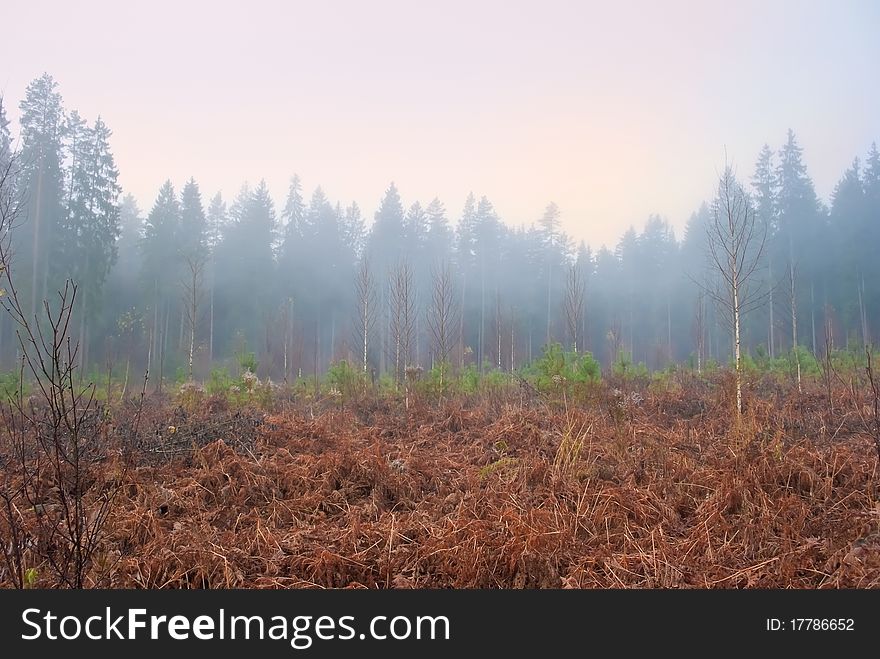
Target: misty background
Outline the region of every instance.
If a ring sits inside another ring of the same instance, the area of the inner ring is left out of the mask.
[[[677,362],[727,361],[731,352],[730,330],[702,288],[715,275],[706,267],[705,230],[726,153],[768,237],[754,282],[762,301],[744,321],[744,347],[757,358],[787,355],[795,342],[818,355],[825,343],[862,345],[875,339],[880,299],[876,246],[880,237],[880,87],[871,83],[880,54],[876,37],[880,14],[874,2],[688,6],[684,3],[604,9],[585,3],[457,5],[441,13],[390,2],[378,9],[336,4],[328,10],[257,2],[253,7],[177,8],[170,23],[156,10],[134,20],[107,2],[78,7],[33,3],[7,11],[8,25],[40,26],[4,34],[1,60],[0,166],[15,159],[14,187],[26,202],[12,234],[14,280],[32,312],[71,276],[79,285],[76,335],[88,371],[122,363],[179,379],[191,360],[197,379],[252,352],[260,375],[286,380],[323,370],[342,359],[357,365],[377,374],[434,366],[440,357],[458,368],[513,370],[538,356],[549,341],[592,353],[607,365],[622,354],[655,370]],[[0,367],[14,368],[17,344],[9,317],[0,321]],[[443,349],[437,347],[437,313],[448,319]]]

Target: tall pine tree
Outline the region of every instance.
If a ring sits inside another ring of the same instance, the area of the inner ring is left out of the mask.
[[[61,97],[57,90],[57,84],[51,76],[45,74],[28,85],[25,97],[20,105],[22,150],[20,180],[26,199],[22,222],[14,237],[16,252],[20,257],[15,265],[18,286],[24,300],[29,300],[30,313],[37,313],[41,299],[47,299],[50,286],[59,282],[50,282],[50,257],[57,252],[55,248],[60,234],[57,230],[62,218],[63,177],[62,170],[62,147],[64,114]]]

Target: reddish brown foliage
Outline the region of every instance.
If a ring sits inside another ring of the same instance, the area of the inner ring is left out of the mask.
[[[409,411],[386,403],[352,411],[333,409],[320,414],[291,410],[263,418],[257,412],[204,411],[191,416],[157,402],[146,411],[155,429],[175,425],[176,445],[165,438],[139,442],[140,460],[129,472],[90,573],[94,584],[115,587],[165,588],[238,587],[438,588],[789,587],[802,588],[875,587],[880,585],[880,538],[876,455],[869,438],[855,434],[833,437],[815,427],[808,437],[791,430],[792,404],[753,400],[740,427],[734,427],[710,392],[695,401],[681,394],[647,395],[624,415],[609,413],[608,401],[567,411],[506,405],[465,407],[456,402]],[[556,459],[567,428],[584,429],[578,458],[562,469]],[[106,465],[107,482],[119,472],[112,461]],[[180,449],[158,454],[156,446]],[[813,406],[809,397],[796,404]]]

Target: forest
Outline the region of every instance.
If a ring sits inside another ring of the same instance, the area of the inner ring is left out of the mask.
[[[376,196],[378,207],[371,219],[356,205],[334,200],[321,187],[305,192],[295,174],[287,191],[269,191],[264,181],[245,183],[232,200],[200,189],[197,179],[165,182],[153,200],[136,200],[119,188],[110,128],[98,117],[91,122],[64,106],[57,82],[45,74],[29,84],[21,104],[21,127],[15,134],[0,104],[0,158],[6,163],[15,154],[14,184],[27,191],[12,241],[16,282],[31,315],[70,278],[79,285],[79,303],[73,323],[85,373],[150,371],[153,385],[207,379],[217,368],[237,375],[247,361],[259,377],[289,383],[322,376],[340,361],[376,379],[403,380],[407,367],[428,373],[442,361],[457,371],[515,372],[541,356],[543,347],[555,343],[575,352],[589,351],[606,369],[616,364],[655,372],[680,364],[699,369],[729,362],[733,352],[730,328],[708,294],[714,274],[707,258],[706,227],[711,217],[715,190],[706,190],[706,203],[693,211],[683,236],[676,236],[666,218],[656,215],[635,221],[613,248],[576,244],[559,228],[563,210],[551,202],[530,227],[508,227],[487,198],[474,193],[462,200],[410,200],[392,183]],[[742,341],[746,358],[767,368],[787,368],[795,351],[812,369],[828,340],[833,348],[863,350],[880,319],[880,274],[873,247],[880,237],[880,154],[875,143],[856,155],[827,202],[818,198],[793,131],[761,149],[752,167],[735,166],[765,237],[760,263],[749,284],[754,302],[743,320]],[[0,320],[2,369],[15,369],[17,345],[9,316]]]
[[[880,154],[874,142],[855,155],[827,201],[818,197],[793,130],[756,154],[754,164],[716,162],[717,183],[677,237],[665,216],[638,217],[613,248],[576,243],[561,229],[564,210],[551,201],[529,226],[510,226],[478,191],[462,200],[411,200],[393,182],[377,193],[375,214],[333,198],[321,186],[309,194],[294,173],[286,191],[272,191],[250,171],[234,199],[200,189],[197,177],[163,183],[153,200],[136,199],[120,186],[111,126],[64,107],[59,84],[46,73],[26,86],[17,128],[0,108],[0,587],[32,588],[876,588],[880,583],[877,464],[880,457],[880,380],[873,351],[880,322]]]

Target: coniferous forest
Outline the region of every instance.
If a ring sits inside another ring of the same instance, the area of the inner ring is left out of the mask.
[[[94,375],[109,368],[151,372],[154,384],[207,379],[215,368],[237,373],[244,359],[259,375],[277,382],[320,377],[340,361],[375,378],[404,379],[407,367],[429,372],[442,361],[455,371],[515,372],[540,357],[550,343],[577,352],[589,351],[604,367],[632,365],[649,373],[684,364],[694,368],[728,363],[734,354],[729,323],[711,295],[714,273],[706,240],[717,191],[706,189],[706,202],[693,211],[683,234],[677,236],[664,216],[640,218],[610,249],[572,241],[559,227],[564,210],[549,200],[543,215],[526,227],[510,227],[478,190],[463,200],[412,200],[392,182],[376,195],[375,214],[330,196],[322,186],[308,192],[293,173],[287,190],[271,191],[262,180],[246,182],[232,199],[199,188],[197,171],[188,181],[166,181],[153,198],[137,200],[120,188],[112,147],[112,127],[65,107],[58,82],[45,74],[27,86],[18,130],[0,113],[0,158],[15,161],[11,184],[24,192],[18,227],[12,232],[13,272],[27,311],[32,314],[69,278],[77,283],[79,303],[72,326],[84,370]],[[745,358],[764,365],[791,359],[795,347],[813,367],[827,345],[861,351],[880,327],[880,272],[874,249],[880,239],[880,155],[875,142],[856,155],[827,200],[818,198],[802,157],[804,147],[792,130],[735,169],[736,183],[747,193],[761,233],[761,255],[748,285],[752,304],[741,325]],[[17,350],[11,318],[4,317],[0,339],[3,369],[14,369]],[[440,315],[446,323],[442,341],[435,335]]]

